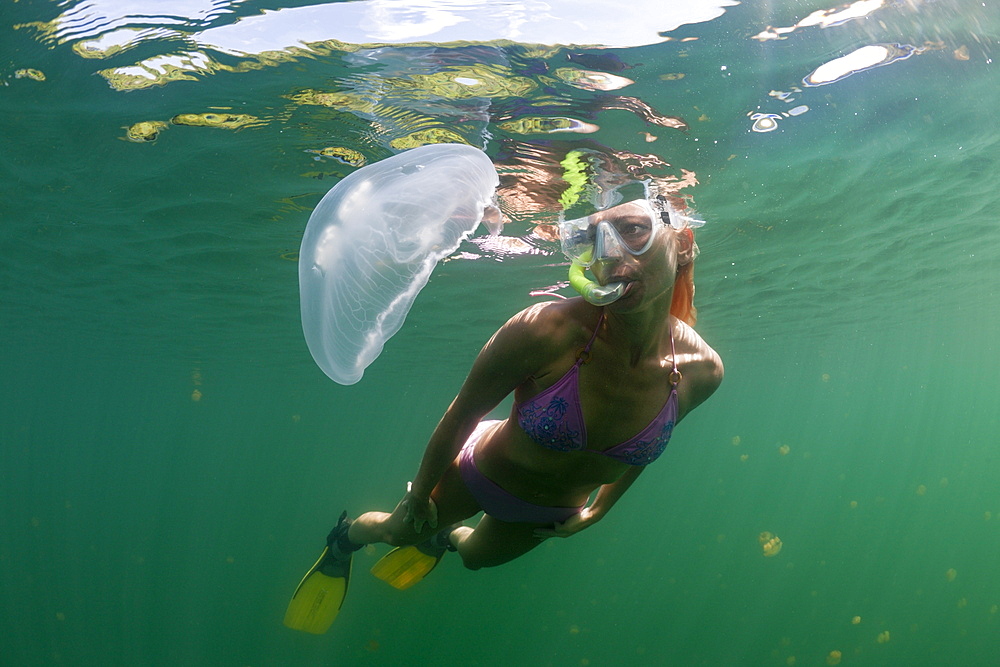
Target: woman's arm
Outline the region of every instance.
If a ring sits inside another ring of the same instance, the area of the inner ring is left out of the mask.
[[[413,523],[415,531],[420,532],[425,521],[433,528],[437,528],[437,509],[430,497],[431,492],[464,443],[472,433],[479,421],[491,408],[487,408],[478,418],[472,411],[462,416],[456,408],[457,397],[449,407],[433,432],[424,453],[421,463],[414,481],[407,484],[407,492],[401,503],[406,509],[405,521]]]
[[[556,523],[552,529],[544,528],[536,529],[533,534],[540,539],[551,537],[568,537],[581,531],[593,525],[603,518],[630,487],[644,470],[646,466],[631,466],[617,481],[600,486],[592,503],[562,523]]]
[[[417,474],[403,501],[407,509],[407,519],[413,521],[418,532],[425,521],[436,528],[436,509],[430,499],[431,492],[483,417],[517,387],[535,373],[558,348],[559,337],[553,329],[560,327],[560,318],[553,313],[552,303],[537,304],[517,314],[495,333],[479,353],[462,387],[433,432],[427,446]]]

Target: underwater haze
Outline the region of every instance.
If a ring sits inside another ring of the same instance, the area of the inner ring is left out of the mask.
[[[641,0],[633,3],[361,0],[328,4],[307,0],[5,1],[0,16],[0,666],[67,665],[435,665],[599,667],[606,665],[992,665],[1000,637],[1000,378],[1000,153],[999,4],[993,0]],[[692,204],[708,223],[698,231],[698,330],[726,362],[726,380],[715,396],[679,426],[667,451],[599,525],[568,540],[554,540],[504,567],[471,572],[452,554],[418,587],[398,592],[367,573],[386,547],[359,551],[345,607],[326,636],[306,635],[281,625],[287,602],[340,513],[392,508],[415,472],[428,437],[485,341],[516,310],[567,295],[565,261],[550,233],[566,188],[562,162],[571,151],[608,156]],[[484,150],[498,168],[505,226],[495,237],[481,228],[435,270],[399,331],[354,386],[336,385],[312,362],[300,325],[297,256],[310,211],[336,182],[362,167],[417,145],[463,142]]]

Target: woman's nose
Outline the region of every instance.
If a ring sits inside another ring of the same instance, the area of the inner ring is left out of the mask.
[[[595,262],[612,258],[617,259],[621,259],[624,254],[620,243],[611,229],[609,225],[605,222],[600,222],[597,227],[594,245],[593,258]]]

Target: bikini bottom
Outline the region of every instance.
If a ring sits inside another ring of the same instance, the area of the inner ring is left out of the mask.
[[[474,454],[476,444],[488,427],[494,425],[498,420],[490,420],[481,422],[461,450],[459,457],[459,468],[462,479],[468,489],[485,513],[498,520],[511,523],[533,523],[544,524],[561,523],[581,511],[584,506],[576,507],[560,507],[536,505],[513,495],[482,474],[476,465]]]

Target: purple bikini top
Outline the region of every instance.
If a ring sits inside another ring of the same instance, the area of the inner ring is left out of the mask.
[[[593,451],[627,464],[644,466],[656,460],[664,451],[669,441],[678,411],[677,384],[681,377],[676,365],[672,332],[670,337],[672,354],[671,393],[659,414],[639,434],[628,440],[603,451],[587,450],[587,435],[579,397],[579,369],[587,359],[604,317],[603,311],[592,336],[575,363],[559,381],[517,407],[518,423],[531,439],[544,448],[563,452],[578,451]]]

